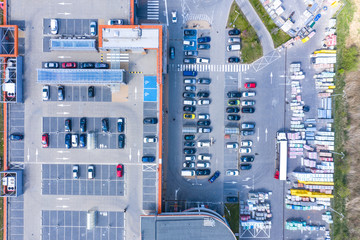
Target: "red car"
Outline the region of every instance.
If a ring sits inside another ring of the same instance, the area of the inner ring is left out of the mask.
[[[118,164],[116,168],[117,172],[117,177],[122,177],[123,175],[123,165],[122,164]]]
[[[42,146],[43,148],[47,148],[49,145],[49,135],[47,134],[43,134],[42,137]]]
[[[62,63],[62,68],[77,68],[77,63],[75,62],[66,62]]]
[[[246,88],[256,88],[256,83],[245,83],[244,86]]]

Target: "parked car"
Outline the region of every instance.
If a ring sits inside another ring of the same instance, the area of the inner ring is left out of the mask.
[[[251,107],[244,107],[241,109],[242,113],[254,113],[255,112],[255,108]]]
[[[184,144],[185,147],[195,147],[195,145],[196,145],[194,141],[185,141]]]
[[[229,57],[228,59],[228,63],[239,63],[240,62],[240,58],[238,57]]]
[[[95,176],[95,167],[93,165],[89,165],[88,168],[88,179],[93,179]]]
[[[145,142],[143,143],[156,143],[158,140],[156,136],[148,136],[144,137],[143,141]]]
[[[147,117],[149,118],[144,118],[143,121],[144,124],[157,124],[158,123],[158,119],[155,117]]]
[[[185,87],[185,91],[196,91],[196,86],[190,85],[186,85]]]
[[[15,134],[12,134],[9,136],[10,140],[14,141],[18,141],[23,140],[24,136],[22,134],[18,134],[14,133]]]
[[[237,149],[239,145],[237,144],[239,143],[233,142],[229,142],[227,143],[226,144],[226,148],[229,149]]]
[[[195,154],[196,153],[196,149],[194,148],[184,148],[184,154]]]
[[[170,47],[170,59],[175,59],[175,48],[174,47]]]
[[[143,156],[142,158],[142,162],[154,162],[155,161],[155,157],[153,156]]]
[[[211,38],[208,36],[204,37],[201,37],[197,39],[198,43],[207,43],[211,41]]]
[[[210,99],[201,99],[199,100],[198,101],[198,105],[208,105],[212,102],[211,101]]]
[[[71,132],[72,127],[71,120],[72,119],[66,119],[65,122],[65,132]]]
[[[256,88],[256,83],[252,82],[248,83],[245,83],[244,86],[246,88]]]
[[[204,84],[209,85],[211,83],[211,79],[209,78],[199,78],[197,81],[198,84]]]
[[[239,121],[240,120],[240,116],[236,114],[231,114],[227,116],[227,119],[231,121]]]
[[[213,176],[208,179],[209,184],[210,183],[213,183],[220,175],[220,171],[216,171],[213,175]]]
[[[77,68],[77,63],[75,62],[63,62],[62,64],[62,68]]]
[[[194,47],[195,45],[195,41],[191,40],[184,40],[183,43],[184,46],[189,46]]]
[[[209,120],[199,120],[197,123],[198,126],[210,126],[211,125],[211,121]]]
[[[176,11],[172,11],[171,13],[172,19],[172,23],[177,23],[177,12]]]
[[[240,43],[241,40],[240,37],[231,37],[228,39],[228,43]]]
[[[94,97],[95,93],[95,91],[94,86],[89,86],[88,89],[88,97],[90,98]]]
[[[238,197],[228,197],[226,198],[227,202],[238,202]]]
[[[79,143],[79,139],[78,134],[72,134],[71,139],[71,143],[72,147],[76,148],[76,146],[77,148],[79,144],[77,143]]]
[[[194,140],[195,139],[195,135],[184,135],[184,140]]]
[[[196,175],[200,176],[204,175],[202,176],[206,175],[210,175],[210,169],[197,169],[196,171]]]
[[[210,133],[212,131],[211,127],[199,127],[198,129],[198,133]]]
[[[55,35],[58,34],[58,23],[57,19],[51,19],[50,22],[50,28],[51,34]]]
[[[210,44],[198,44],[198,49],[201,49],[206,50],[210,49]]]
[[[43,101],[48,101],[50,98],[50,86],[46,85],[44,85],[43,88],[42,93],[42,97]]]
[[[195,163],[192,161],[186,161],[183,163],[183,167],[186,168],[195,168]]]
[[[192,99],[184,99],[183,102],[184,105],[196,105],[196,101]]]
[[[186,155],[185,158],[185,160],[190,161],[195,161],[196,159],[195,155]]]
[[[91,21],[90,24],[90,35],[92,36],[96,36],[97,34],[97,23],[95,21]]]
[[[196,63],[196,59],[194,58],[184,58],[183,61],[184,64],[195,64]]]
[[[87,126],[87,121],[85,117],[84,117],[80,119],[80,131],[82,132],[86,132]]]
[[[184,51],[184,55],[187,56],[198,56],[198,51]]]
[[[240,164],[240,169],[243,170],[249,170],[253,167],[252,166],[251,164],[242,164],[241,166]]]
[[[124,131],[125,119],[123,118],[118,118],[117,122],[117,126],[118,132],[122,132]]]
[[[183,95],[184,98],[195,98],[195,93],[193,92],[184,92]]]
[[[42,141],[41,141],[43,149],[44,148],[48,148],[49,146],[49,136],[46,132],[45,134],[42,134]]]
[[[102,126],[102,132],[106,133],[109,132],[109,120],[107,118],[103,118],[101,122]]]
[[[58,62],[45,62],[44,65],[45,68],[51,68],[51,69],[55,68],[59,68],[59,66],[60,66]]]
[[[191,76],[196,77],[197,75],[197,71],[183,71],[183,76]]]
[[[124,24],[124,20],[120,19],[111,19],[108,21],[108,25],[123,25]]]
[[[123,134],[119,134],[118,141],[118,148],[123,149],[125,144],[125,135]]]
[[[195,119],[195,114],[185,113],[184,115],[183,113],[183,118],[186,119]]]
[[[253,123],[247,122],[245,122],[241,124],[241,128],[244,129],[254,129],[255,128],[255,124]]]
[[[235,99],[232,99],[228,100],[228,105],[231,106],[235,106],[240,105],[240,101]]]
[[[211,155],[207,154],[199,154],[198,156],[198,160],[203,160],[210,161],[211,159]]]
[[[226,109],[226,113],[237,113],[241,110],[237,107],[227,107]]]
[[[71,148],[71,144],[72,146],[71,141],[71,134],[69,133],[65,135],[65,144],[66,148],[69,148],[67,149]]]
[[[235,176],[239,175],[239,171],[236,169],[230,169],[226,171],[226,175],[229,176]]]
[[[239,151],[242,155],[243,154],[251,153],[252,149],[249,147],[241,147]]]
[[[79,138],[79,144],[81,148],[82,148],[86,147],[87,141],[87,135],[85,134],[81,134]]]
[[[58,89],[58,101],[63,101],[65,98],[65,90],[64,86],[59,86]]]
[[[210,119],[210,115],[208,114],[199,114],[198,117],[200,119],[206,120]]]
[[[242,92],[242,97],[252,97],[256,96],[256,92],[252,91],[247,91],[249,92]]]
[[[241,146],[244,147],[249,147],[253,145],[253,142],[250,140],[245,140],[241,141]]]
[[[209,95],[209,92],[199,92],[198,91],[197,96],[201,98],[205,98],[209,97],[210,93]]]
[[[210,63],[210,58],[197,57],[196,59],[196,63]]]
[[[95,63],[91,62],[84,62],[80,64],[80,68],[83,69],[91,69],[95,68]]]
[[[187,105],[183,107],[183,111],[188,112],[195,112],[196,108],[195,106],[189,106]]]
[[[240,160],[242,161],[240,162],[253,162],[254,161],[254,157],[252,156],[241,156]]]
[[[109,68],[109,64],[107,63],[102,62],[98,62],[96,63],[95,64],[95,68],[98,69],[108,69]]]
[[[184,30],[184,35],[187,36],[195,36],[196,34],[196,30],[191,30],[187,29],[189,30]]]
[[[79,177],[79,166],[77,165],[73,165],[72,171],[73,179],[78,179]]]
[[[184,79],[184,84],[196,84],[196,79],[194,78],[188,78]]]
[[[255,101],[253,100],[244,100],[246,101],[242,101],[241,104],[243,106],[251,106],[255,105]]]
[[[118,164],[116,168],[117,177],[123,177],[123,172],[124,166],[122,164]]]
[[[228,31],[228,34],[229,36],[238,35],[240,34],[240,30],[239,30],[235,28],[236,29],[232,29]]]
[[[256,134],[255,133],[255,131],[251,130],[242,130],[241,133],[242,136],[248,136]]]
[[[237,91],[231,91],[227,93],[227,97],[230,98],[240,98],[241,97],[241,93]]]

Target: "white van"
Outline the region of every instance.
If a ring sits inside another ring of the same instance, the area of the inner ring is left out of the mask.
[[[51,34],[56,35],[58,32],[58,23],[57,19],[51,19],[50,22],[50,26]]]
[[[229,43],[240,43],[240,37],[230,37],[228,40]]]
[[[198,142],[197,143],[197,147],[210,147],[211,146],[211,142],[209,141],[200,141]]]
[[[72,139],[71,137],[72,141],[72,147],[78,147],[78,134],[72,134]]]
[[[241,49],[241,48],[240,44],[233,44],[228,46],[227,47],[227,51],[237,51]]]
[[[209,155],[199,154],[198,156],[198,160],[205,160],[210,161],[211,160],[211,156]]]
[[[196,105],[196,101],[194,100],[185,99],[184,102],[183,100],[184,105]]]
[[[199,162],[195,165],[199,168],[209,168],[210,167],[210,163],[208,162]]]
[[[196,58],[196,63],[210,63],[210,58],[205,58],[200,57]]]
[[[181,170],[181,176],[187,177],[194,176],[195,176],[195,171],[193,170]]]

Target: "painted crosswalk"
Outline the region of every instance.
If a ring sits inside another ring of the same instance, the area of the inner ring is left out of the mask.
[[[209,72],[243,72],[247,71],[250,67],[252,65],[246,64],[224,64],[220,65],[210,64],[169,64],[169,70],[172,71],[188,71]]]
[[[129,54],[127,53],[107,53],[106,56],[107,61],[112,62],[129,62]]]
[[[149,0],[151,1],[147,1],[147,19],[150,20],[159,20],[159,1],[157,0]]]
[[[183,19],[184,23],[188,22],[189,21],[206,21],[210,23],[211,25],[213,21],[213,19],[206,14],[186,14]]]

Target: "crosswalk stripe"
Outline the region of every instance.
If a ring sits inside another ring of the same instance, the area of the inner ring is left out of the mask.
[[[222,65],[214,64],[170,64],[170,68],[168,68],[172,71],[188,71],[209,72],[244,72],[250,69],[250,65],[246,64],[220,64]],[[113,57],[112,58],[116,59],[114,58],[128,59],[128,57]],[[108,59],[112,57],[107,56]]]

